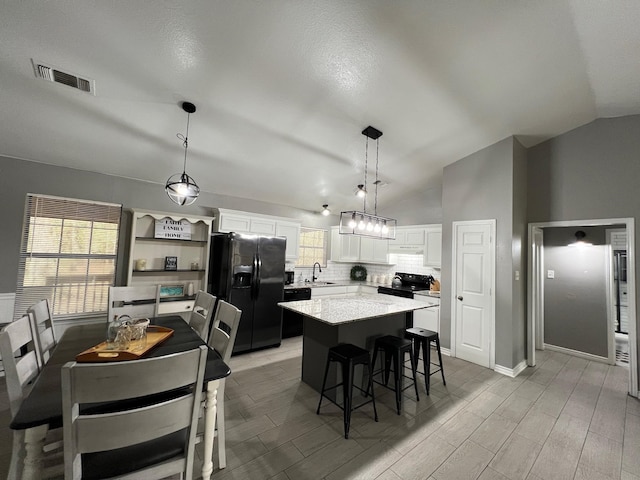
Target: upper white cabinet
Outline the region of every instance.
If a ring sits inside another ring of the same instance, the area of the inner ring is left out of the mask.
[[[295,261],[298,256],[300,229],[301,224],[292,219],[239,211],[223,209],[214,209],[215,218],[213,228],[215,232],[224,232],[251,233],[260,235],[286,237],[286,252],[285,257],[286,261]]]
[[[377,264],[387,264],[388,260],[387,256],[388,252],[388,240],[383,240],[354,235],[341,235],[339,232],[339,227],[331,227],[331,260],[337,262],[357,262]]]
[[[127,285],[181,285],[186,288],[187,284],[193,284],[193,291],[206,290],[211,230],[214,218],[132,209],[132,223],[127,278]]]
[[[388,245],[389,241],[385,240],[366,237],[360,237],[360,261],[370,263],[388,263]]]
[[[424,266],[441,267],[442,230],[441,225],[431,225],[426,227],[425,228],[425,240],[423,256]]]
[[[396,240],[389,240],[389,253],[412,253],[414,254],[423,253],[425,241],[425,232],[424,227],[396,227]]]
[[[424,266],[436,267],[440,267],[441,263],[442,228],[440,224],[432,225],[419,225],[396,227],[396,240],[390,240],[388,249],[389,253],[422,254]]]

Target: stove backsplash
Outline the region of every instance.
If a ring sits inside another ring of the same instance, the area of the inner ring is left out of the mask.
[[[368,264],[363,264],[370,275],[386,275],[388,284],[396,272],[410,273],[424,275],[432,275],[435,279],[440,280],[440,271],[432,268],[423,266],[423,256],[420,254],[389,254],[389,262],[396,264],[391,266]],[[323,267],[320,274],[316,267],[316,274],[318,281],[335,282],[349,281],[351,268],[357,263],[336,263],[329,261],[327,267]],[[295,283],[308,279],[311,282],[312,272],[312,268],[293,267],[293,264],[286,264],[286,270],[295,270]]]

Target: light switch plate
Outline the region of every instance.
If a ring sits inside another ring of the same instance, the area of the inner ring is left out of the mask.
[[[547,277],[548,279],[552,279],[555,278],[555,271],[553,270],[548,270],[547,273]]]

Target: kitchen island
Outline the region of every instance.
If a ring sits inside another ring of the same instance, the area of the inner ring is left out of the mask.
[[[404,329],[411,325],[411,312],[419,309],[428,308],[429,304],[411,299],[381,294],[348,294],[336,296],[329,296],[308,300],[279,303],[280,307],[302,314],[303,318],[302,380],[319,392],[321,389],[328,349],[340,343],[350,343],[372,351],[375,339],[383,335],[391,335],[404,336]],[[328,384],[335,384],[336,369],[329,371]]]

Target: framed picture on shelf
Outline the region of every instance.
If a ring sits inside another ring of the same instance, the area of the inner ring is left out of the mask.
[[[177,256],[167,256],[165,257],[165,261],[164,270],[167,271],[176,271],[177,269]]]

